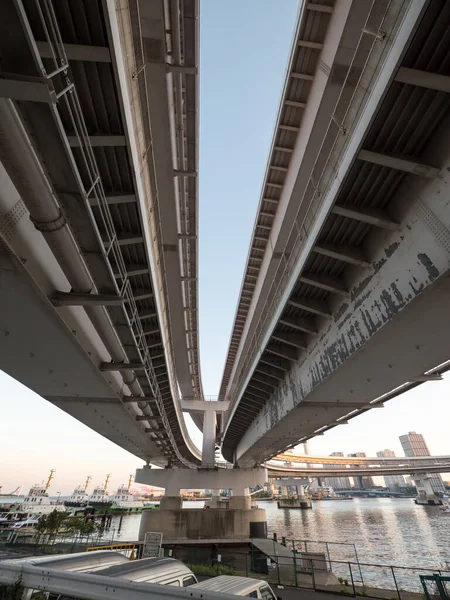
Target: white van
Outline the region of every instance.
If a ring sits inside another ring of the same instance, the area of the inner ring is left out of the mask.
[[[98,575],[123,579],[135,582],[143,582],[182,587],[187,587],[197,583],[198,580],[190,569],[180,561],[173,558],[165,557],[158,558],[146,558],[112,566],[108,568],[98,570],[94,573]]]
[[[224,576],[215,577],[192,586],[192,590],[205,590],[226,593],[234,595],[260,599],[265,600],[282,600],[281,597],[275,595],[275,594],[267,582],[246,577],[232,576]]]

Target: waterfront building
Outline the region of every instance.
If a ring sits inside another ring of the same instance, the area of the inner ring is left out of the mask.
[[[372,489],[374,486],[374,482],[372,476],[356,476],[358,477],[353,477],[354,487],[358,489]],[[357,452],[346,455],[349,457],[360,457],[365,458],[366,454],[363,452]]]
[[[391,491],[396,490],[406,485],[404,476],[400,475],[392,475],[388,476],[384,476],[385,486],[391,490]],[[395,457],[395,452],[389,449],[385,449],[377,452],[377,457]]]
[[[347,490],[351,488],[350,477],[328,477],[323,479],[324,485],[332,488],[335,490]],[[342,465],[330,464],[325,464],[323,468],[330,469],[342,469]],[[334,457],[344,457],[344,452],[334,452],[329,456]]]
[[[426,443],[423,435],[413,431],[399,437],[402,447],[406,457],[423,456],[431,456],[431,454]],[[429,480],[432,488],[435,493],[444,493],[446,490],[442,478],[440,474],[430,474]]]

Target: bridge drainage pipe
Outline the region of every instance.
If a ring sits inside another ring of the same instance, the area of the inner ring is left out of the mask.
[[[30,214],[30,218],[37,229],[41,232],[61,267],[74,292],[89,293],[97,290],[73,235],[67,223],[54,192],[48,180],[19,115],[12,101],[7,99],[0,99],[0,159],[19,193]],[[84,309],[89,317],[113,361],[118,363],[127,361],[127,357],[108,314],[105,308],[97,306]],[[142,396],[142,389],[134,374],[129,371],[121,371],[121,376],[133,396]]]

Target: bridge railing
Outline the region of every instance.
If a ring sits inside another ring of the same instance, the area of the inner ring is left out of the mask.
[[[303,197],[298,201],[298,209],[276,272],[251,339],[246,341],[239,361],[241,365],[234,378],[236,382],[229,391],[227,399],[236,402],[239,394],[248,376],[255,357],[264,348],[264,338],[281,300],[300,255],[305,247],[308,236],[316,223],[322,203],[334,181],[337,165],[331,166],[331,157],[339,145],[342,153],[350,137],[349,133],[363,107],[368,96],[368,92],[363,94],[354,102],[357,92],[361,91],[359,85],[365,73],[365,68],[372,56],[374,48],[379,41],[379,37],[371,33],[376,19],[376,3],[373,3],[365,24],[361,31],[357,45],[343,82],[313,167],[312,166]],[[376,26],[379,30],[384,29],[392,0],[388,4]],[[305,212],[303,202],[307,194],[311,195],[307,209]],[[346,95],[350,86],[354,89],[349,100]],[[319,160],[323,163],[322,168],[317,171]],[[325,144],[327,148],[327,157],[324,161]],[[299,219],[299,214],[304,211],[304,216]],[[356,82],[354,75],[359,72]]]

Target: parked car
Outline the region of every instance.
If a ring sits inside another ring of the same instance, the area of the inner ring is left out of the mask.
[[[205,581],[193,585],[192,589],[199,589],[225,593],[252,598],[258,598],[262,600],[282,600],[281,597],[275,595],[275,594],[267,582],[251,578],[235,576],[228,576],[224,575],[215,577]]]
[[[183,587],[187,587],[197,583],[197,579],[191,570],[180,561],[173,558],[164,557],[158,558],[147,558],[136,560],[95,571],[96,575],[125,579],[130,581],[151,583]]]

